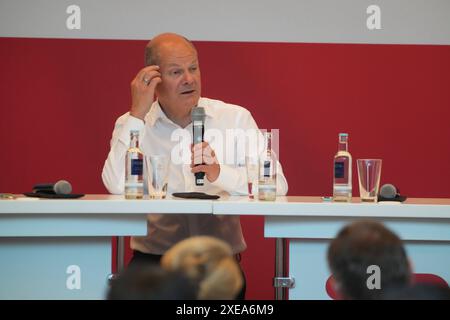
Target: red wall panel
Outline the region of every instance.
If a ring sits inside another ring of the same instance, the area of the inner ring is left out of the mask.
[[[289,195],[330,195],[332,187],[332,159],[337,147],[337,133],[348,132],[350,136],[349,148],[354,158],[376,157],[383,159],[382,183],[390,182],[398,185],[403,193],[411,197],[450,197],[450,46],[316,44],[197,42],[203,79],[203,95],[244,106],[252,112],[260,128],[280,128],[280,158],[290,186]],[[0,164],[0,192],[20,193],[30,191],[33,184],[64,178],[71,181],[76,193],[106,193],[101,180],[101,170],[109,149],[109,141],[115,119],[128,110],[130,102],[129,83],[142,65],[144,41],[30,39],[0,38],[0,137],[1,141]],[[244,217],[243,226],[249,248],[242,257],[248,280],[248,298],[267,299],[274,297],[270,278],[273,274],[274,242],[263,238],[263,219],[259,217]],[[354,196],[358,195],[356,166],[353,165]]]

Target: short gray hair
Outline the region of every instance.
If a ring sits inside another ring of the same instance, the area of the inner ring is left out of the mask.
[[[145,66],[155,65],[159,65],[160,61],[159,53],[159,49],[158,46],[151,45],[151,41],[150,41],[145,48]],[[195,50],[193,51],[197,52],[196,48],[195,47],[191,41],[185,37],[181,37]]]

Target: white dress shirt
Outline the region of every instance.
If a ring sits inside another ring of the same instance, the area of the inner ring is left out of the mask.
[[[220,165],[220,172],[218,177],[214,182],[210,183],[205,176],[204,186],[195,186],[195,177],[190,167],[190,146],[192,139],[174,139],[182,133],[192,136],[192,123],[183,129],[168,118],[162,110],[158,102],[154,102],[145,118],[145,122],[126,113],[117,119],[111,141],[111,148],[103,168],[102,177],[104,184],[111,194],[123,194],[125,181],[125,157],[130,141],[130,130],[140,130],[140,147],[145,155],[160,154],[171,155],[172,159],[169,168],[168,193],[197,191],[212,194],[217,194],[225,192],[232,195],[247,195],[248,191],[245,166],[239,165],[238,161],[244,156],[234,149],[236,154],[234,163],[229,163],[226,152],[225,143],[216,138],[207,138],[218,134],[226,137],[227,129],[246,129],[258,130],[256,123],[248,110],[236,105],[228,104],[221,101],[204,98],[200,98],[198,105],[205,108],[205,141],[209,142],[215,153]],[[144,237],[131,237],[131,248],[145,253],[158,254],[163,254],[174,244],[188,237],[198,235],[210,235],[223,240],[230,244],[234,253],[239,253],[247,247],[242,234],[239,216],[233,216],[182,214],[161,214],[153,213],[148,215],[148,235]],[[279,162],[277,168],[277,195],[286,195],[288,186]],[[180,159],[174,161],[175,155],[180,154],[181,149],[189,151],[183,164]],[[210,131],[214,135],[207,135]]]

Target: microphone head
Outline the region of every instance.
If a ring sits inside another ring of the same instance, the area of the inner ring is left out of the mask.
[[[394,199],[397,195],[398,192],[397,189],[394,185],[390,184],[384,184],[380,189],[380,196],[384,198],[390,199]]]
[[[191,112],[191,117],[192,121],[200,121],[204,122],[205,116],[205,111],[203,107],[199,107],[197,106],[193,108]]]
[[[68,181],[64,180],[59,180],[59,181],[55,183],[54,188],[55,193],[58,194],[70,194],[72,191],[72,187],[70,183]]]

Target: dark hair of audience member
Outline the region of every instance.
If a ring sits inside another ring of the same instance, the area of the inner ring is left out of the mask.
[[[411,271],[408,259],[402,242],[400,238],[382,224],[376,221],[368,220],[359,220],[348,225],[341,229],[336,237],[331,243],[328,249],[328,263],[337,287],[338,294],[345,299],[380,299],[383,291],[392,286],[399,288],[407,286],[411,283]],[[380,269],[380,288],[370,288],[367,284],[368,280],[371,275],[368,271],[368,267],[376,264]]]
[[[382,299],[387,300],[450,300],[450,289],[448,285],[437,284],[433,283],[419,283],[409,286],[404,286],[399,288],[393,287],[390,288],[383,294]]]
[[[107,300],[195,300],[198,289],[197,285],[182,274],[178,272],[170,272],[162,269],[159,265],[139,264],[135,264],[127,269],[115,279],[111,281],[111,284],[107,294]]]

